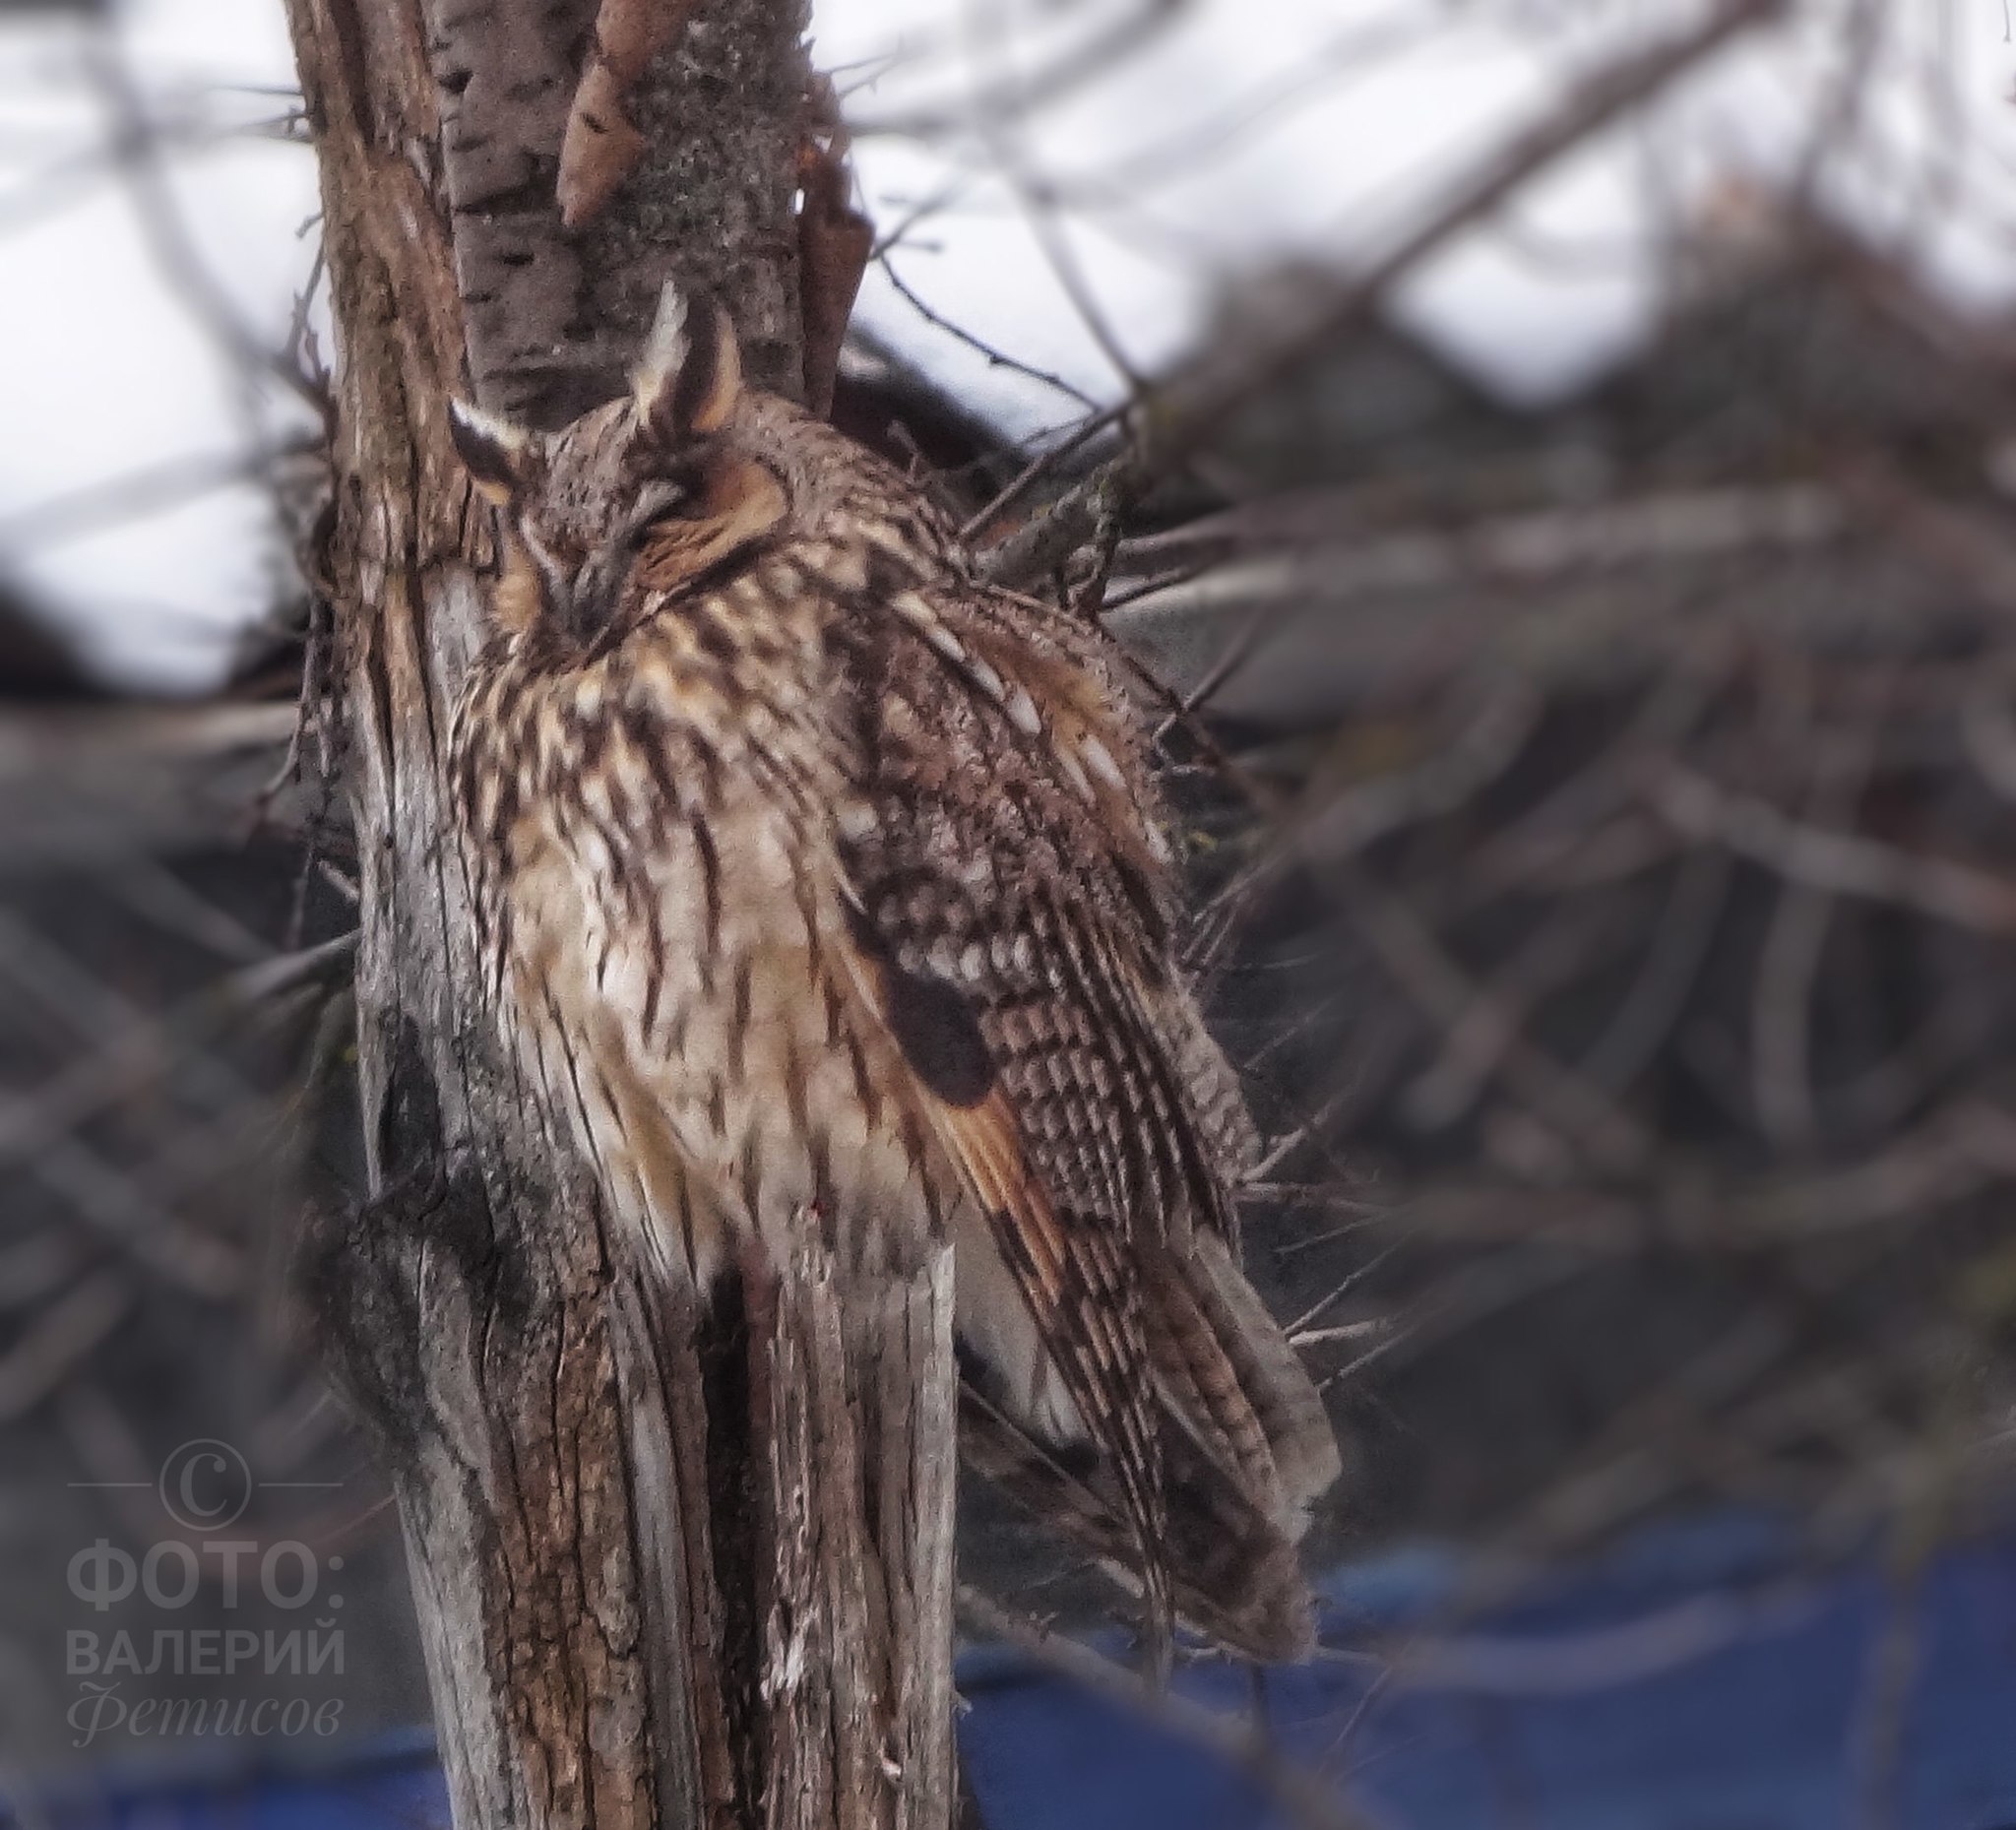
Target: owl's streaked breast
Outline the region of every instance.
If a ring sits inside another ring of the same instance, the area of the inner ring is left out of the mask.
[[[840,949],[846,937],[833,848],[852,791],[835,766],[827,727],[835,689],[818,625],[832,609],[801,566],[776,558],[716,594],[665,605],[595,660],[561,666],[525,642],[498,657],[456,724],[458,799],[471,843],[487,981],[517,1020],[509,1026],[618,1212],[664,1260],[705,1284],[723,1268],[739,1233],[760,1230],[782,1248],[785,1229],[806,1211],[854,1230],[855,1249],[906,1262],[946,1222],[959,1185],[918,1114],[892,1093],[904,1080],[892,1042],[863,1013]]]

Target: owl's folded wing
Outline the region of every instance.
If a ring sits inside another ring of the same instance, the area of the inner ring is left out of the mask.
[[[1001,1255],[1101,1459],[1102,1483],[1136,1535],[1151,1603],[1165,1603],[1170,1506],[1205,1482],[1215,1517],[1243,1520],[1244,1541],[1274,1568],[1316,1481],[1335,1475],[1335,1452],[1313,1391],[1228,1256],[1231,1224],[1217,1132],[1196,1106],[1197,1047],[1211,1047],[1168,966],[1157,893],[1129,823],[1144,819],[1116,768],[1102,795],[1054,752],[1067,718],[1049,704],[1036,729],[1013,728],[996,691],[949,692],[925,643],[899,644],[862,684],[861,808],[840,846],[856,979],[914,1074],[920,1103],[988,1218]],[[1295,1441],[1292,1481],[1275,1453],[1292,1437],[1320,1437],[1324,1456]],[[961,768],[961,748],[989,757],[987,769]],[[987,669],[997,677],[1016,658],[997,651]]]

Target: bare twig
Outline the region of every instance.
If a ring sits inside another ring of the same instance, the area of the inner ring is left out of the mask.
[[[969,1584],[960,1585],[957,1610],[978,1634],[1011,1645],[1038,1665],[1102,1697],[1143,1715],[1242,1769],[1269,1794],[1293,1822],[1313,1830],[1363,1830],[1363,1821],[1321,1777],[1283,1762],[1269,1742],[1263,1725],[1249,1725],[1226,1718],[1170,1692],[1157,1692],[1137,1675],[1081,1643],[1049,1633],[1042,1626],[1014,1614]]]
[[[1730,0],[1693,31],[1588,79],[1556,111],[1505,145],[1453,187],[1447,200],[1401,234],[1390,248],[1362,263],[1352,281],[1228,371],[1157,390],[1136,451],[1108,466],[1100,487],[1118,485],[1123,499],[1132,499],[1148,482],[1176,471],[1247,400],[1377,308],[1396,283],[1542,171],[1744,32],[1783,17],[1786,0]],[[1013,582],[1043,576],[1089,536],[1097,489],[1088,482],[990,552],[986,569],[997,580]]]
[[[158,156],[158,134],[148,103],[119,55],[107,41],[94,44],[87,62],[113,118],[122,174],[133,196],[135,221],[164,278],[219,344],[246,373],[262,373],[281,383],[310,410],[326,433],[333,424],[332,401],[289,353],[270,347],[249,329],[205,263],[187,231],[180,206],[170,189]]]
[[[1670,825],[1693,838],[1711,840],[1787,878],[1837,894],[1896,904],[1962,927],[1998,935],[2016,931],[2016,882],[1948,858],[1916,855],[1862,837],[1804,825],[1754,796],[1728,793],[1695,772],[1674,765],[1659,775],[1646,790],[1651,803]]]

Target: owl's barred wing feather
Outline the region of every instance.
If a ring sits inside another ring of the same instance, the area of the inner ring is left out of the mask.
[[[1158,1607],[1167,1584],[1184,1614],[1233,1643],[1275,1657],[1306,1649],[1306,1600],[1292,1550],[1311,1498],[1336,1476],[1335,1446],[1311,1385],[1231,1259],[1235,1228],[1224,1182],[1244,1121],[1230,1078],[1167,965],[1160,871],[1142,832],[1146,787],[1112,759],[1125,740],[1095,706],[1078,713],[1052,689],[1034,729],[1007,713],[1018,656],[997,649],[976,691],[971,667],[984,635],[969,626],[949,644],[885,630],[880,643],[857,636],[850,662],[863,721],[857,753],[866,809],[841,847],[863,983],[925,1092],[937,1127],[992,1221],[999,1248],[1098,1454],[1095,1468],[1071,1476],[1085,1503],[1062,1508],[1058,1521],[1101,1555],[1131,1535],[1137,1578]],[[1064,1450],[1004,1401],[987,1403],[975,1457],[1044,1509],[1062,1504],[1052,1475]],[[1076,736],[1099,745],[1104,770],[1073,769],[1056,747]],[[1227,1562],[1248,1573],[1228,1589]]]
[[[1250,1502],[1199,1456],[1195,1447],[1176,1438],[1164,1472],[1170,1498],[1166,1543],[1173,1604],[1184,1618],[1226,1645],[1261,1660],[1291,1660],[1307,1656],[1313,1644],[1307,1601],[1293,1545],[1256,1516]],[[1122,1582],[1138,1588],[1138,1552],[1131,1528],[1102,1480],[1100,1468],[1072,1468],[997,1404],[968,1382],[960,1392],[961,1453],[971,1467],[1029,1512],[1102,1563]]]
[[[1077,1411],[1112,1462],[1121,1508],[1139,1548],[1139,1564],[1156,1632],[1166,1640],[1167,1617],[1162,1451],[1152,1410],[1150,1361],[1140,1293],[1127,1274],[1125,1217],[1068,1201],[1081,1176],[1063,1171],[1047,1139],[1033,1135],[1024,1111],[1003,1088],[981,1018],[963,994],[907,964],[880,933],[864,924],[857,929],[859,981],[915,1073],[935,1128],[982,1206],[997,1246]],[[983,1089],[966,1069],[976,1058],[988,1062]]]

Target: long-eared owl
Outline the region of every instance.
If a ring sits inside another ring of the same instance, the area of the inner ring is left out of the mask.
[[[855,1247],[899,1267],[947,1236],[953,1242],[963,1447],[969,1459],[1141,1586],[1157,1623],[1172,1611],[1254,1657],[1297,1657],[1311,1644],[1310,1606],[1293,1547],[1340,1460],[1312,1383],[1240,1271],[1231,1191],[1253,1149],[1238,1086],[1171,961],[1174,876],[1122,670],[1102,633],[1058,609],[982,584],[956,536],[911,481],[815,418],[742,384],[733,329],[720,308],[667,291],[630,395],[543,437],[456,406],[453,438],[476,487],[502,511],[491,630],[457,707],[450,741],[453,799],[470,861],[485,978],[501,1018],[656,1275],[711,1287],[752,1235],[782,1249],[795,1227],[845,1228]]]

